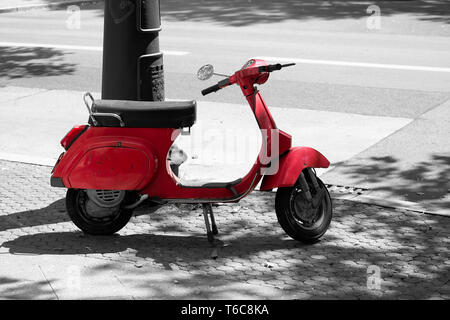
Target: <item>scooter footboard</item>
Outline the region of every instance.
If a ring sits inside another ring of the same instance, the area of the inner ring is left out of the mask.
[[[261,184],[260,191],[266,191],[281,187],[289,187],[294,185],[303,169],[308,167],[317,168],[325,168],[329,167],[330,162],[318,151],[312,148],[306,147],[293,147],[285,154],[279,158],[278,169],[274,174],[266,174],[263,179]]]

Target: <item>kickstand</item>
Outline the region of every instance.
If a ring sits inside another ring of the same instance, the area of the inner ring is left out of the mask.
[[[204,216],[206,229],[207,233],[207,237],[209,242],[212,243],[214,242],[214,235],[218,235],[218,231],[213,212],[211,203],[206,203],[202,205],[203,209],[203,214]]]

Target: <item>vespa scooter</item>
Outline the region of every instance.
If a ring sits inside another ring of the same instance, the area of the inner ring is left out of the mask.
[[[87,234],[100,235],[111,235],[123,228],[131,218],[134,209],[146,200],[161,204],[176,203],[202,204],[208,240],[212,242],[218,231],[212,208],[213,203],[237,202],[255,189],[260,181],[260,191],[270,191],[277,188],[275,200],[276,215],[281,226],[290,237],[303,242],[312,243],[318,241],[329,227],[332,217],[332,206],[330,196],[325,185],[316,175],[314,168],[328,168],[329,162],[320,152],[308,147],[291,147],[291,136],[277,128],[268,108],[256,87],[266,82],[270,73],[295,64],[267,64],[264,60],[252,59],[232,75],[203,90],[201,94],[206,95],[235,84],[239,85],[253,113],[263,136],[263,143],[255,163],[245,176],[234,181],[224,182],[195,182],[183,181],[172,171],[170,163],[170,149],[177,137],[188,132],[196,121],[196,101],[157,102],[106,100],[95,100],[88,92],[84,97],[89,114],[88,124],[75,126],[60,142],[66,151],[61,154],[52,171],[51,186],[68,188],[66,198],[67,212],[74,224]],[[200,78],[208,79],[214,70],[208,65],[201,68],[198,74]]]

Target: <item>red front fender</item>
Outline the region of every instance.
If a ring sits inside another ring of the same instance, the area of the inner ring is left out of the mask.
[[[261,191],[265,191],[280,187],[289,187],[294,185],[298,177],[304,168],[310,167],[317,168],[327,168],[330,163],[322,154],[313,148],[305,147],[296,147],[289,149],[288,153],[280,157],[278,171],[272,175],[265,175],[262,181],[260,189]]]

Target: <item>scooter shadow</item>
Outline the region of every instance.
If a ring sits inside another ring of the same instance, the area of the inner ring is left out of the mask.
[[[43,225],[48,225],[57,223],[70,221],[70,219],[66,212],[65,205],[65,198],[62,198],[48,205],[47,207],[34,210],[22,211],[9,214],[0,215],[0,232],[5,230],[12,229],[27,227],[33,227]]]
[[[60,255],[103,255],[114,260],[126,260],[130,258],[137,257],[163,264],[176,261],[195,262],[205,259],[211,259],[211,253],[215,248],[221,258],[226,258],[232,256],[249,256],[260,251],[293,248],[297,248],[303,245],[292,239],[285,239],[275,236],[251,236],[232,240],[225,245],[219,238],[212,244],[208,242],[205,235],[198,235],[186,236],[163,234],[142,234],[103,236],[90,236],[76,230],[75,232],[61,232],[43,233],[21,236],[11,241],[3,243],[3,247],[8,248],[11,254]]]
[[[43,208],[12,213],[8,214],[0,215],[0,232],[12,229],[28,227],[33,227],[56,224],[63,222],[69,222],[70,220],[66,210],[65,201],[65,197],[54,202]],[[144,203],[141,207],[141,209],[136,211],[133,215],[138,216],[152,213],[160,208],[161,206],[150,203]]]

